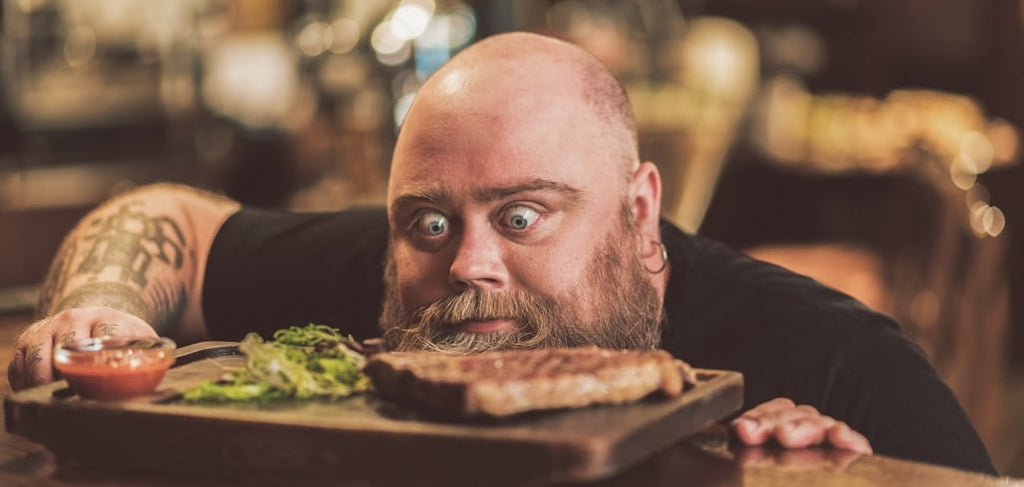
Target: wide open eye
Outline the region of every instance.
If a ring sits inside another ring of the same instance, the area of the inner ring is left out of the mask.
[[[501,217],[501,224],[514,230],[525,230],[535,223],[539,219],[540,215],[537,211],[527,206],[520,205],[516,205],[508,208],[504,211]]]
[[[423,235],[429,237],[439,237],[445,235],[449,230],[449,221],[447,217],[439,212],[430,210],[424,212],[418,217],[415,225],[417,230]]]

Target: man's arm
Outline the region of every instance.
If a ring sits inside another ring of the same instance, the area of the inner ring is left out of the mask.
[[[136,336],[165,335],[185,342],[205,336],[201,305],[203,277],[209,249],[220,225],[239,207],[235,201],[184,186],[159,184],[141,188],[115,198],[89,213],[71,232],[62,244],[43,285],[38,309],[39,319],[19,337],[8,373],[11,385],[15,390],[52,380],[51,357],[53,344],[91,336],[113,335]]]

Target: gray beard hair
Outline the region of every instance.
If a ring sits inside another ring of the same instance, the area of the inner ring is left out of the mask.
[[[390,350],[423,350],[457,354],[477,353],[487,351],[594,345],[604,348],[623,349],[651,349],[660,346],[662,311],[656,289],[649,280],[642,262],[623,244],[617,245],[610,234],[588,264],[586,279],[593,293],[588,299],[580,291],[585,285],[558,298],[519,292],[489,292],[473,287],[425,306],[410,315],[405,313],[398,295],[397,274],[392,249],[388,249],[385,273],[385,297],[381,319],[385,339]],[[516,329],[504,332],[479,333],[460,331],[459,325],[468,321],[481,321],[493,319],[508,319],[517,322]],[[595,308],[596,322],[586,323],[572,304],[590,302]],[[627,224],[622,242],[632,241],[632,225]]]

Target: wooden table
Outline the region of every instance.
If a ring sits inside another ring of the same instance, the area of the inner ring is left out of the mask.
[[[987,476],[941,467],[878,456],[866,456],[820,448],[796,451],[785,451],[772,447],[741,447],[730,444],[723,429],[688,438],[609,479],[597,482],[592,485],[653,486],[661,485],[736,486],[787,486],[792,485],[857,486],[878,485],[911,486],[957,485],[967,486],[991,486],[1024,485],[1022,480]],[[146,476],[121,472],[98,472],[57,460],[45,447],[0,430],[0,486],[124,486],[157,487],[187,484],[200,486],[217,485],[186,479]],[[31,320],[28,314],[0,315],[0,361],[5,369],[11,357],[13,344],[18,334]],[[0,398],[10,393],[5,370],[0,381]]]

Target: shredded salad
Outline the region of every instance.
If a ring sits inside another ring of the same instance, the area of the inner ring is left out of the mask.
[[[265,341],[257,333],[249,333],[239,345],[239,349],[246,357],[246,367],[228,372],[221,380],[205,382],[183,393],[184,401],[194,403],[255,401],[262,402],[284,399],[339,398],[371,389],[371,382],[362,370],[366,357],[357,350],[358,346],[351,336],[343,336],[338,330],[325,325],[311,323],[303,327],[294,326],[276,331],[271,341]]]

